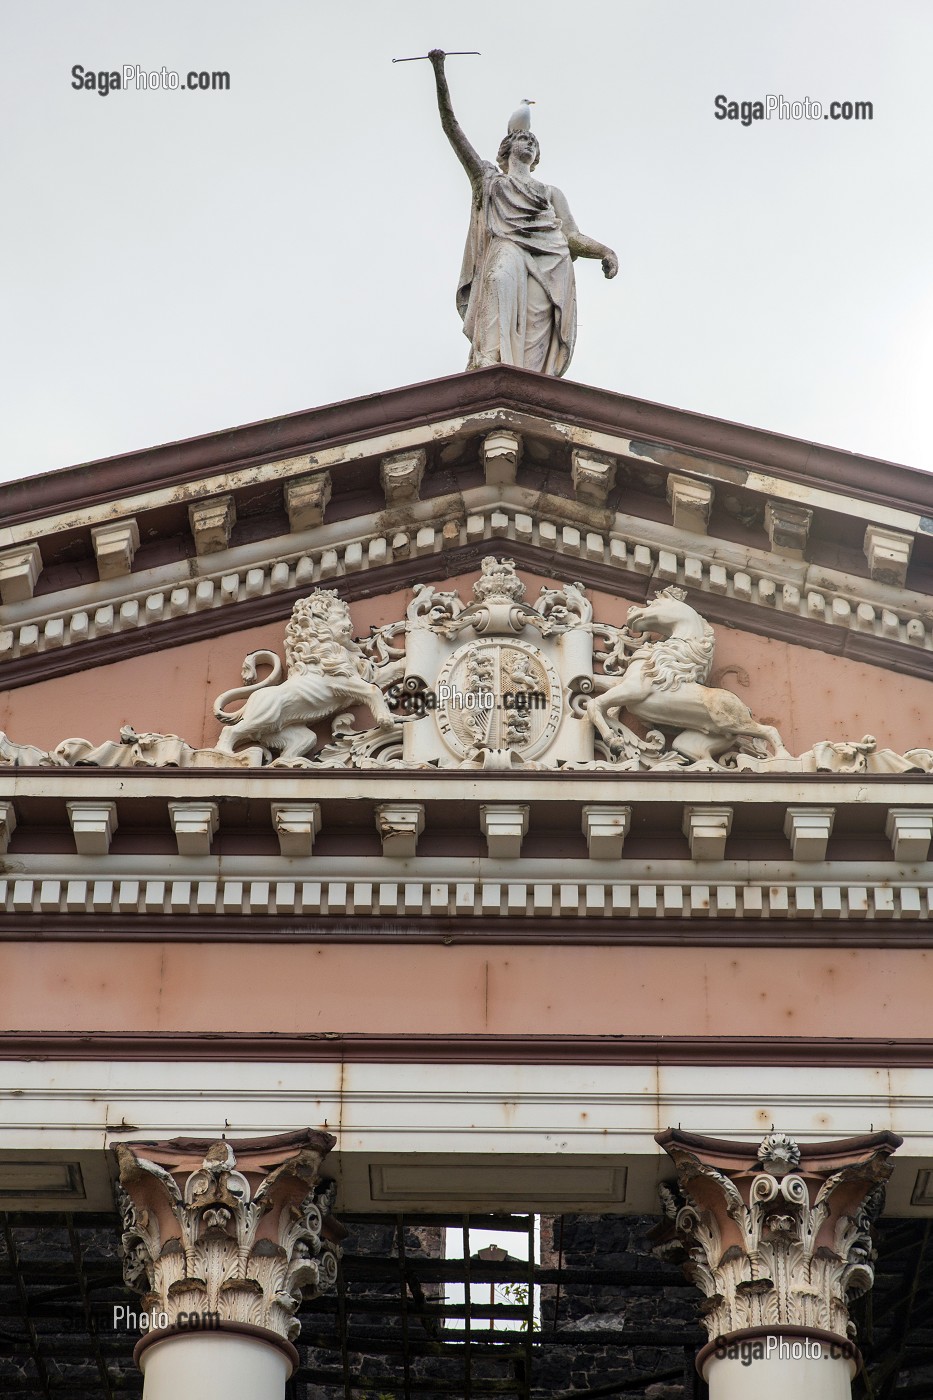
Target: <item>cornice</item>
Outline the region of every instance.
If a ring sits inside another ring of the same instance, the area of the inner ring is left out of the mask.
[[[933,516],[933,478],[918,470],[767,431],[508,366],[497,366],[442,378],[68,468],[0,487],[0,516],[9,527],[13,522],[178,482],[194,480],[213,471],[262,462],[283,454],[319,451],[368,434],[397,432],[415,420],[430,422],[454,414],[476,413],[499,407],[560,419],[591,431],[650,438],[669,446],[688,447],[739,465],[765,467],[789,480],[854,493],[869,501]]]
[[[492,923],[489,910],[478,916],[434,917],[427,923],[376,917],[363,925],[360,907],[322,920],[306,915],[267,915],[259,900],[234,915],[192,914],[142,915],[102,921],[100,904],[93,914],[17,914],[7,923],[0,922],[0,943],[145,944],[191,943],[224,946],[256,942],[259,933],[264,945],[321,943],[330,946],[476,945],[513,948],[546,946],[667,948],[822,948],[924,950],[933,948],[929,906],[915,887],[911,892],[913,909],[905,914],[896,893],[879,913],[870,897],[875,891],[862,886],[855,892],[867,899],[853,912],[846,907],[843,887],[828,889],[836,907],[824,921],[786,916],[792,896],[787,888],[775,889],[784,906],[774,915],[760,890],[754,918],[731,919],[719,926],[690,918],[638,917],[622,920],[571,917],[556,908],[553,889],[534,887],[551,902],[552,918],[501,918]],[[178,882],[164,882],[153,902],[164,908],[191,896]],[[691,890],[669,884],[649,889],[654,906],[674,895],[681,910]],[[72,892],[93,910],[92,892],[72,882]],[[745,891],[724,885],[718,888],[735,904]],[[278,905],[279,885],[261,893]],[[20,886],[34,903],[40,886]],[[359,886],[352,887],[344,902],[354,907]],[[477,904],[477,887],[467,886],[471,907]],[[327,903],[331,887],[325,884],[319,902]],[[448,908],[455,895],[445,889]],[[111,897],[106,914],[115,908]],[[235,891],[243,904],[243,889]],[[815,893],[809,885],[802,894]]]
[[[933,807],[922,806],[928,775],[703,773],[522,772],[518,808],[514,775],[470,770],[324,770],[9,768],[0,778],[0,939],[252,941],[260,924],[265,941],[571,942],[931,946],[933,940],[933,862],[929,860]],[[498,813],[512,835],[509,843],[487,818]]]
[[[487,770],[434,768],[353,770],[226,767],[214,769],[138,767],[117,769],[28,767],[0,768],[0,798],[51,800],[62,817],[64,799],[167,800],[177,797],[196,799],[248,799],[260,811],[263,804],[278,800],[363,801],[369,817],[373,801],[515,802],[515,774]],[[579,804],[591,802],[661,803],[674,813],[685,803],[738,803],[783,809],[798,803],[846,807],[863,813],[926,801],[930,781],[927,773],[768,773],[726,770],[679,773],[674,769],[618,773],[608,770],[547,770],[524,767],[517,774],[529,801],[559,802],[565,811],[579,813]]]
[[[315,586],[332,587],[350,601],[477,569],[482,558],[506,547],[521,567],[640,602],[655,589],[675,582],[684,587],[711,620],[912,676],[933,677],[933,599],[839,571],[788,559],[622,513],[594,512],[575,502],[513,486],[496,495],[485,487],[468,488],[462,494],[413,503],[406,528],[387,528],[385,512],[206,556],[193,576],[185,562],[28,600],[0,611],[0,658],[3,686],[8,689],[286,618],[294,602]]]
[[[0,1060],[24,1060],[198,1062],[304,1063],[447,1064],[650,1065],[865,1067],[933,1068],[933,1039],[857,1037],[845,1040],[833,1037],[681,1036],[434,1035],[376,1035],[325,1033],[290,1034],[184,1033],[51,1033],[38,1030],[0,1033]]]
[[[616,861],[563,858],[556,878],[553,860],[438,857],[311,856],[305,859],[274,856],[77,856],[21,853],[7,858],[0,880],[0,941],[143,942],[187,941],[288,943],[605,944],[735,946],[882,946],[912,948],[933,946],[933,866],[926,861],[911,868],[893,861],[694,860],[625,858]]]

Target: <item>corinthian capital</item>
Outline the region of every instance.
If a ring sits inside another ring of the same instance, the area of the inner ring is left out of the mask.
[[[120,1169],[118,1199],[123,1218],[122,1247],[125,1283],[142,1294],[149,1317],[161,1315],[161,1327],[178,1325],[180,1313],[211,1315],[222,1324],[250,1324],[292,1341],[301,1330],[294,1316],[304,1294],[318,1294],[335,1282],[342,1228],[328,1215],[334,1186],[320,1178],[320,1168],[335,1139],[327,1133],[310,1131],[236,1142],[186,1139],[115,1145]]]
[[[798,1144],[785,1134],[772,1132],[757,1146],[666,1130],[655,1138],[675,1162],[678,1189],[663,1184],[660,1189],[665,1218],[653,1233],[655,1252],[682,1262],[685,1272],[705,1296],[701,1309],[711,1339],[750,1329],[791,1327],[851,1337],[848,1301],[871,1288],[874,1276],[871,1226],[883,1206],[885,1183],[892,1169],[889,1159],[903,1139],[889,1132],[825,1143]]]

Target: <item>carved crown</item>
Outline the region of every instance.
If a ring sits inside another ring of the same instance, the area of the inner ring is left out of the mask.
[[[482,574],[473,587],[473,594],[476,601],[485,603],[494,602],[520,602],[525,595],[525,585],[516,573],[514,561],[510,559],[497,559],[487,556],[482,561]]]

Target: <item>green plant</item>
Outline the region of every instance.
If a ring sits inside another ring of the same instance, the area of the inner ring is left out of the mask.
[[[506,1303],[527,1308],[529,1301],[529,1284],[520,1282],[510,1282],[495,1285],[496,1293]],[[537,1330],[540,1326],[539,1320],[533,1317],[529,1318],[527,1314],[520,1322],[516,1330],[522,1331]]]

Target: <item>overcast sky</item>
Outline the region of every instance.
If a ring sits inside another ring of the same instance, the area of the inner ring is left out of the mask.
[[[468,350],[453,300],[469,213],[469,184],[439,128],[430,65],[390,63],[434,46],[483,52],[447,64],[455,108],[472,143],[491,160],[517,100],[529,95],[543,154],[537,176],[564,189],[581,229],[618,250],[621,275],[606,283],[596,262],[578,262],[579,337],[568,378],[933,470],[929,408],[933,378],[933,185],[931,178],[933,6],[928,0],[602,0],[448,3],[444,0],[166,0],[146,5],[117,0],[0,0],[2,240],[0,478],[4,480],[462,371]],[[144,69],[229,71],[230,91],[97,92],[72,88],[74,64],[96,72],[138,63]],[[717,121],[715,96],[736,100],[871,101],[874,120]]]

